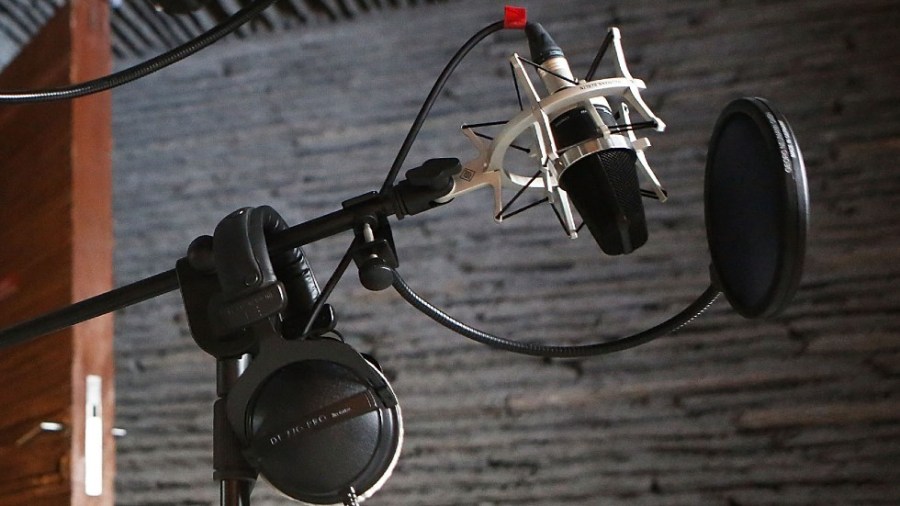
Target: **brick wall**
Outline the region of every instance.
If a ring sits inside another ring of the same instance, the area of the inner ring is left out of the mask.
[[[591,239],[565,240],[549,208],[538,208],[498,226],[491,219],[488,193],[464,197],[442,209],[394,223],[403,274],[417,290],[455,315],[499,335],[560,342],[586,342],[644,329],[678,311],[709,284],[702,209],[702,176],[708,135],[721,107],[734,97],[752,94],[770,98],[790,119],[806,156],[813,211],[804,281],[793,305],[775,321],[744,321],[722,301],[678,334],[616,355],[576,361],[539,360],[490,350],[450,333],[409,308],[392,292],[368,293],[349,272],[332,299],[349,343],[380,358],[399,396],[406,423],[406,445],[395,473],[372,505],[576,505],[749,505],[896,504],[900,495],[900,289],[900,177],[896,168],[900,148],[900,69],[896,38],[900,7],[894,0],[769,2],[523,1],[566,50],[575,69],[586,69],[608,25],[620,26],[632,72],[650,85],[645,98],[670,127],[647,154],[672,198],[666,205],[646,200],[651,241],[633,256],[603,257]],[[501,2],[472,0],[364,16],[351,23],[224,42],[162,73],[115,92],[115,164],[116,266],[119,285],[171,268],[195,236],[212,232],[219,219],[240,206],[270,204],[293,223],[335,210],[343,200],[377,188],[430,85],[453,51],[476,30],[499,17]],[[122,311],[117,319],[118,423],[130,432],[119,444],[118,505],[216,505],[218,493],[211,479],[211,403],[215,395],[213,360],[194,346],[176,293]],[[474,153],[458,130],[459,123],[508,118],[516,106],[505,57],[527,50],[519,33],[502,33],[477,48],[452,80],[409,158],[408,167],[436,155],[466,158]],[[343,235],[306,247],[322,281],[327,278],[350,239]],[[262,482],[254,494],[254,504],[287,504]]]

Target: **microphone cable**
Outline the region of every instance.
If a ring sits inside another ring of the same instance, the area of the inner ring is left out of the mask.
[[[324,307],[327,300],[335,288],[345,272],[352,260],[352,256],[357,242],[353,241],[348,248],[340,260],[338,265],[332,273],[318,297],[317,297],[311,310],[309,318],[300,335],[302,337],[308,337],[313,329],[320,313]]]
[[[274,3],[277,0],[255,0],[252,4],[238,11],[226,20],[193,39],[149,60],[110,75],[84,82],[51,89],[24,91],[0,91],[0,105],[32,103],[72,99],[108,90],[146,76],[181,60],[216,42],[234,31]]]
[[[436,322],[454,332],[479,343],[502,350],[527,355],[548,358],[575,358],[602,355],[620,351],[644,344],[664,335],[676,331],[689,323],[712,305],[721,293],[714,285],[710,285],[697,299],[676,315],[650,329],[628,336],[609,341],[580,345],[551,345],[516,341],[493,335],[463,323],[435,306],[412,290],[395,269],[393,287],[409,304]]]
[[[446,65],[434,84],[429,94],[423,103],[384,181],[379,193],[383,195],[390,190],[418,134],[432,107],[449,78],[462,60],[474,47],[488,36],[505,28],[505,21],[497,21],[483,28],[475,34],[461,46]]]

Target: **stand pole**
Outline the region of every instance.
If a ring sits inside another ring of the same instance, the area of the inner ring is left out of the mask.
[[[245,356],[241,358],[221,359],[217,361],[217,393],[219,397],[214,405],[214,426],[213,430],[214,452],[214,479],[220,482],[220,506],[249,506],[251,492],[257,476],[257,471],[247,462],[242,453],[240,444],[227,419],[226,408],[226,397],[231,388],[249,364],[249,357]]]
[[[220,488],[220,506],[250,506],[250,489],[245,481],[237,480],[222,480]]]

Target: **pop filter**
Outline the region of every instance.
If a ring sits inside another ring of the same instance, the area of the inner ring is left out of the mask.
[[[799,284],[804,259],[809,207],[809,199],[804,163],[794,135],[786,120],[766,100],[759,98],[743,98],[732,101],[719,116],[710,141],[705,176],[705,215],[708,241],[712,262],[713,282],[718,285],[736,311],[746,318],[770,317],[778,314],[792,298]]]

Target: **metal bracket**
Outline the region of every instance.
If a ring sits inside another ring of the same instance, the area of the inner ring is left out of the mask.
[[[356,237],[351,254],[358,268],[360,282],[368,289],[375,291],[383,290],[390,286],[393,280],[393,270],[399,266],[390,226],[386,217],[380,215],[375,226],[369,221],[364,221],[355,231]]]

